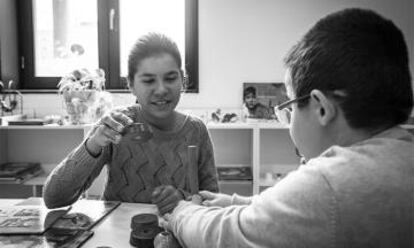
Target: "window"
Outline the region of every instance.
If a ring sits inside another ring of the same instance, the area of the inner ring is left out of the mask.
[[[126,89],[127,57],[132,46],[138,37],[149,32],[161,32],[172,38],[177,44],[181,52],[188,79],[188,92],[198,92],[198,4],[197,0],[54,0],[21,0],[17,2],[19,13],[19,47],[21,59],[21,89],[40,89],[57,90],[56,86],[62,76],[76,68],[103,68],[106,73],[106,87],[113,90]]]

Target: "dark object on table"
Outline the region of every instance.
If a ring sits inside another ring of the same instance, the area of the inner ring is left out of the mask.
[[[156,235],[162,231],[161,227],[159,227],[158,220],[158,216],[154,214],[139,214],[131,217],[131,228],[132,230],[130,236],[130,244],[136,247],[143,248],[154,248],[154,239]]]
[[[252,175],[251,168],[249,167],[217,167],[218,174],[219,178],[219,180],[252,180]]]
[[[55,229],[80,230],[89,230],[107,215],[119,206],[121,202],[115,201],[107,201],[97,200],[81,199],[74,203],[70,211],[55,222],[52,227]]]
[[[19,184],[42,173],[43,172],[41,168],[40,163],[28,163],[20,162],[18,163],[5,163],[0,165],[0,183],[5,184]]]

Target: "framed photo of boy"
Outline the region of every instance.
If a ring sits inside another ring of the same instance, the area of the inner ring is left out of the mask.
[[[245,118],[259,119],[276,120],[276,117],[274,111],[274,106],[282,103],[288,100],[284,83],[280,82],[271,82],[267,83],[255,82],[244,82],[243,85],[243,114]]]

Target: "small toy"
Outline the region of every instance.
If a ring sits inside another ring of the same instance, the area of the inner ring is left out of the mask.
[[[153,133],[150,128],[150,127],[143,123],[133,123],[131,124],[126,126],[121,134],[124,136],[122,137],[133,141],[145,142],[147,141],[153,137]]]

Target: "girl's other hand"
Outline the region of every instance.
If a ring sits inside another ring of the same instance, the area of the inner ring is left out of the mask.
[[[122,138],[121,134],[126,126],[132,124],[133,120],[124,114],[118,111],[114,111],[107,115],[106,115],[97,123],[88,136],[86,144],[88,150],[91,154],[96,155],[100,153],[101,149],[111,143],[118,144]]]

